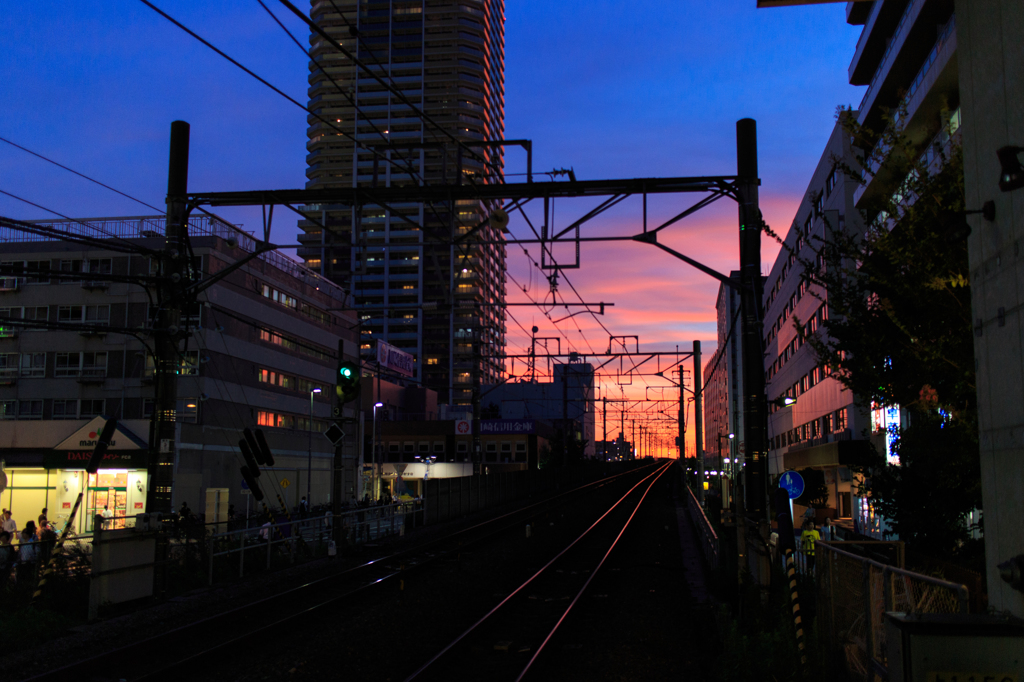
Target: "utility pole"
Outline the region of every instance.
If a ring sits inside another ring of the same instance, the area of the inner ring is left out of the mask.
[[[737,160],[741,289],[743,406],[744,426],[741,443],[744,447],[747,464],[743,478],[745,490],[739,501],[760,520],[767,518],[768,509],[766,502],[767,488],[766,425],[763,358],[761,349],[763,329],[762,318],[761,240],[762,222],[758,201],[758,172],[756,122],[752,119],[742,119],[736,123],[737,137]]]
[[[608,448],[607,445],[607,400],[606,396],[602,396],[603,408],[603,459],[607,461]]]
[[[693,340],[694,387],[694,394],[695,416],[694,420],[695,434],[695,454],[697,462],[698,490],[698,499],[703,507],[705,499],[704,485],[705,479],[703,443],[702,386],[701,359],[701,345],[699,340]]]
[[[172,511],[172,491],[174,476],[178,371],[180,367],[179,342],[184,336],[180,326],[184,291],[190,280],[188,275],[191,270],[188,230],[188,207],[185,200],[187,193],[190,125],[183,121],[173,121],[171,128],[164,252],[160,256],[160,283],[158,287],[158,312],[154,330],[155,400],[150,442],[149,479],[146,508],[151,512],[168,513]]]
[[[685,408],[684,383],[684,371],[681,365],[677,368],[679,375],[679,398],[678,421],[678,442],[680,463],[685,466]]]

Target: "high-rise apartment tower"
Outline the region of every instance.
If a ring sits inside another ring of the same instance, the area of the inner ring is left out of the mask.
[[[482,143],[502,140],[504,132],[504,2],[500,0],[394,0],[388,1],[314,0],[309,15],[344,51],[312,30],[308,107],[331,124],[309,116],[307,188],[367,188],[366,202],[360,207],[337,205],[305,206],[308,215],[329,228],[325,231],[312,221],[303,221],[300,253],[308,265],[352,292],[361,318],[363,357],[372,360],[378,340],[407,351],[416,359],[413,379],[437,391],[441,402],[472,404],[475,386],[499,382],[503,368],[500,358],[505,342],[505,253],[501,230],[486,224],[458,245],[453,242],[484,221],[495,207],[478,200],[390,203],[373,196],[373,188],[495,183],[503,180],[503,148]]]

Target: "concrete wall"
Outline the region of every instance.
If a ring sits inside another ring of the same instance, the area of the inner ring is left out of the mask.
[[[1024,552],[1024,352],[1024,320],[1021,315],[1024,295],[1024,188],[1003,194],[998,187],[1000,168],[995,150],[1006,145],[1024,146],[1024,5],[1018,0],[956,0],[966,197],[967,209],[979,209],[986,200],[996,201],[996,221],[989,223],[979,215],[969,216],[973,230],[969,243],[974,316],[976,327],[975,346],[979,408],[980,438],[988,588],[991,605],[997,610],[1007,610],[1024,617],[1024,594],[1011,589],[999,576],[997,564]]]

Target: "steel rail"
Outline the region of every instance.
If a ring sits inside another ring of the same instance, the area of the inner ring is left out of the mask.
[[[25,682],[59,681],[74,676],[104,675],[132,681],[171,678],[180,679],[181,667],[225,651],[230,646],[277,628],[324,607],[402,576],[404,571],[389,569],[386,564],[418,556],[427,558],[412,567],[420,568],[460,548],[429,555],[440,545],[469,536],[471,543],[479,542],[518,526],[522,514],[533,514],[544,507],[571,500],[572,496],[637,472],[643,468],[631,470],[596,480],[506,513],[480,522],[439,538],[402,550],[381,556],[332,574],[167,631],[29,678]],[[246,614],[257,615],[266,609],[296,601],[297,597],[313,594],[325,588],[335,587],[340,578],[357,579],[370,568],[386,568],[384,572],[355,587],[303,607],[273,621],[245,629],[245,633],[212,644],[201,650],[153,669],[152,651],[166,651],[173,638],[182,638],[182,645],[195,646],[194,632],[201,627],[227,629],[229,625],[245,620]],[[145,673],[133,677],[122,673],[115,674],[110,670],[112,665],[129,661],[134,657],[147,659],[150,666]],[[481,531],[481,535],[472,538],[471,533]]]
[[[633,486],[613,504],[584,531],[525,581],[512,591],[496,605],[404,680],[410,682],[416,679],[455,648],[462,641],[480,628],[480,626],[549,569],[553,564],[581,541],[638,488],[646,481],[651,480],[647,490],[668,470],[672,462],[660,465],[660,469],[649,474]],[[589,578],[557,623],[555,629],[561,624],[565,617],[590,583]],[[603,564],[615,543],[613,543],[599,564],[598,569]],[[616,544],[625,528],[624,526],[616,538]],[[553,629],[544,641],[546,643],[555,630]],[[536,653],[530,663],[536,658]],[[632,520],[632,514],[628,519]]]

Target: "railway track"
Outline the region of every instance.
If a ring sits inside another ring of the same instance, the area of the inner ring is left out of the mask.
[[[297,633],[308,627],[321,627],[354,602],[370,603],[373,594],[447,562],[458,561],[461,555],[513,531],[519,533],[526,523],[548,516],[593,496],[600,496],[624,483],[649,474],[651,465],[584,485],[413,547],[379,556],[325,578],[321,578],[149,638],[121,646],[28,679],[35,681],[78,679],[94,682],[121,681],[200,679],[229,660],[238,660],[242,667],[261,653],[260,643],[273,641],[279,632]],[[225,679],[223,673],[209,676]]]
[[[643,478],[617,499],[588,527],[542,567],[512,591],[479,619],[406,678],[405,682],[436,680],[521,680],[528,676],[537,679],[551,679],[545,674],[544,654],[547,647],[563,630],[571,628],[573,611],[599,574],[625,533],[654,485],[671,465],[665,463]]]

